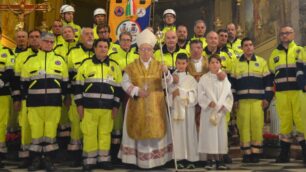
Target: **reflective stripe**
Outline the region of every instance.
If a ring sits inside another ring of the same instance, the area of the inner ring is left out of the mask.
[[[47,75],[43,74],[40,74],[42,75],[38,75],[30,77],[31,80],[44,79],[62,79],[64,78],[60,75],[46,74]]]
[[[113,132],[112,130],[112,135],[121,135],[122,132],[119,130],[114,130]]]
[[[81,145],[82,141],[81,143],[81,140],[79,140],[71,139],[70,142],[71,145]]]
[[[73,84],[71,85],[84,85],[84,81],[76,81],[72,82]]]
[[[59,148],[58,144],[50,144],[48,145],[43,147],[43,152],[51,152],[57,150]]]
[[[22,77],[19,79],[22,81],[30,81],[30,78],[26,78]]]
[[[120,98],[116,97],[114,97],[114,101],[118,102],[119,103],[120,102]]]
[[[43,142],[43,138],[38,138],[36,139],[32,139],[31,143],[32,141],[32,144],[39,144]]]
[[[269,71],[265,73],[262,75],[265,77],[271,74]]]
[[[107,83],[111,85],[120,87],[120,84],[113,81],[114,80],[104,79],[103,80],[100,78],[87,78],[85,81],[85,83],[103,83],[101,82],[106,83]]]
[[[29,144],[27,145],[21,145],[21,150],[26,151],[24,150],[29,150],[30,146]]]
[[[111,159],[111,157],[109,156],[99,156],[98,158],[98,162],[109,162]]]
[[[99,150],[98,153],[99,156],[108,156],[109,154],[109,150]]]
[[[58,134],[59,137],[69,137],[70,135],[70,131],[60,131]]]
[[[70,144],[67,146],[67,150],[74,151],[79,150],[83,149],[82,148],[81,144]]]
[[[273,91],[273,87],[267,87],[266,86],[265,91]]]
[[[30,156],[30,152],[28,151],[19,151],[18,155],[20,159],[21,158],[26,158]]]
[[[298,71],[296,74],[297,78],[299,75],[304,75],[304,72],[302,71]]]
[[[92,164],[96,164],[97,161],[96,158],[88,158],[84,159],[83,163],[86,165]]]
[[[231,89],[232,93],[236,93],[236,89]]]
[[[74,100],[77,100],[82,98],[83,97],[82,94],[78,94],[74,96]]]
[[[72,126],[69,124],[60,124],[59,127],[59,129],[63,130],[68,129]]]
[[[0,72],[4,72],[5,70],[5,68],[0,68]]]
[[[37,152],[42,152],[43,147],[39,145],[31,145],[29,149],[30,151]]]
[[[20,77],[21,73],[19,72],[17,72],[15,71],[14,75],[18,77]]]
[[[93,151],[91,152],[90,152],[86,153],[88,152],[83,152],[83,156],[86,157],[96,157],[98,155],[97,151]]]
[[[263,94],[266,92],[263,90],[258,90],[252,89],[249,89],[245,90],[240,90],[236,93],[239,95],[244,94]]]
[[[110,94],[106,94],[92,93],[83,93],[83,97],[90,98],[96,98],[109,99],[113,99],[114,97],[115,96]]]
[[[112,140],[112,144],[120,144],[121,143],[121,139],[119,138],[113,138]]]
[[[275,79],[275,82],[278,83],[292,82],[296,82],[296,77],[290,77],[286,78],[281,78]]]
[[[250,73],[245,73],[243,74],[235,77],[237,78],[235,79],[239,79],[252,76],[253,77],[261,78],[264,76],[262,74]]]
[[[21,91],[19,90],[14,90],[16,91],[12,91],[12,95],[14,96],[19,95],[21,95]]]
[[[0,149],[0,153],[7,153],[7,148],[5,147],[1,147]]]
[[[275,67],[276,70],[280,69],[291,68],[296,68],[296,64],[286,64],[288,65],[285,64],[283,65],[279,65]]]
[[[30,89],[28,90],[28,94],[57,94],[61,93],[61,89],[57,88],[54,88],[50,89]]]

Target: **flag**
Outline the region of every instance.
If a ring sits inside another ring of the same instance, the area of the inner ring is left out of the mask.
[[[128,2],[126,8],[126,16],[131,16],[135,15],[136,11],[136,8],[133,0],[128,0]]]

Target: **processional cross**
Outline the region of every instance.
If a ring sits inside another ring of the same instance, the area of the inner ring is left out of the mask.
[[[20,0],[20,2],[18,3],[11,3],[11,0],[9,0],[8,4],[0,4],[0,11],[10,11],[15,14],[18,18],[19,23],[16,25],[15,30],[23,30],[24,28],[24,26],[25,16],[35,11],[41,11],[45,13],[51,10],[51,7],[47,0],[43,0],[43,2],[41,3],[35,4],[27,3],[26,0]]]

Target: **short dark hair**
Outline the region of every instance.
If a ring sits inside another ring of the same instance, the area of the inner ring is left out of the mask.
[[[222,61],[219,55],[215,54],[214,54],[212,55],[208,58],[208,62],[209,64],[212,60],[213,59],[217,59],[215,60],[219,61],[220,65]]]
[[[194,44],[201,44],[202,47],[203,43],[203,42],[198,39],[193,39],[195,40],[191,40],[190,43],[190,47],[191,49],[191,45]]]
[[[242,39],[241,43],[241,47],[243,47],[244,42],[249,41],[253,42],[251,38],[247,37],[246,37]]]
[[[225,29],[220,29],[216,32],[219,34],[222,32],[223,33],[227,33],[229,32]]]
[[[108,44],[108,48],[110,48],[110,44],[109,40],[105,39],[96,39],[93,44],[93,47],[96,48],[99,42],[106,42]]]
[[[42,33],[39,29],[32,29],[34,30],[30,30],[28,34],[29,35],[30,35],[34,32],[39,32],[40,36]]]
[[[99,33],[99,31],[103,28],[107,28],[108,32],[110,32],[110,26],[105,24],[100,24],[102,25],[97,25],[97,30],[96,31],[98,35]]]
[[[131,33],[126,31],[122,32],[121,32],[119,36],[119,41],[123,35],[128,35],[131,39],[132,41],[132,37],[133,38]]]
[[[180,27],[185,27],[188,31],[188,29],[187,25],[183,24],[179,24],[178,23],[177,28]]]
[[[178,55],[177,53],[176,61],[179,60],[186,60],[188,63],[188,57],[186,53],[179,53]]]

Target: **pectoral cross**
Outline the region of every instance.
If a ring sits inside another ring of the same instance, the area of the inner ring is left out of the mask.
[[[25,16],[35,11],[41,11],[45,13],[51,10],[50,3],[49,5],[48,0],[43,0],[44,2],[36,4],[27,3],[26,0],[21,0],[19,1],[21,2],[12,4],[11,1],[12,0],[9,0],[9,3],[7,4],[0,4],[0,11],[9,11],[15,14],[18,18],[19,23],[16,25],[15,30],[23,30],[24,28],[24,26]]]

